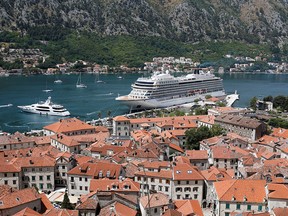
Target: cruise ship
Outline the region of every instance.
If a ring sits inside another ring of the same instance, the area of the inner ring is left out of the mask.
[[[138,78],[136,82],[131,85],[132,91],[127,95],[123,96],[119,96],[115,99],[121,102],[129,107],[131,111],[140,110],[159,108],[164,108],[168,107],[181,105],[194,102],[195,99],[204,99],[206,95],[210,95],[213,97],[223,98],[226,96],[225,91],[223,85],[222,79],[214,75],[209,73],[205,73],[197,70],[193,74],[189,74],[185,76],[174,77],[167,72],[165,73],[155,72],[151,77],[147,78]]]
[[[44,102],[40,102],[35,104],[23,106],[18,106],[22,111],[32,113],[43,115],[47,115],[62,116],[69,116],[70,114],[70,112],[61,105],[57,104],[55,104],[51,101],[51,97],[49,96],[47,100]]]

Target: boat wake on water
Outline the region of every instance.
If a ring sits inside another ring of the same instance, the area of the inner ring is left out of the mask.
[[[7,104],[3,105],[0,105],[0,108],[4,108],[13,106],[13,104]]]
[[[95,112],[93,112],[87,113],[85,114],[89,116],[94,114],[100,111],[93,111]]]

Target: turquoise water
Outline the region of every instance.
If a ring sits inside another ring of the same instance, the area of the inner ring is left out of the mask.
[[[106,83],[95,83],[96,77],[92,74],[88,74],[82,75],[82,82],[86,84],[88,88],[82,89],[78,89],[75,87],[78,77],[75,73],[70,75],[52,76],[39,75],[26,77],[20,76],[0,77],[0,105],[13,104],[13,106],[0,108],[0,129],[7,132],[24,131],[35,129],[39,129],[48,124],[58,121],[60,117],[50,116],[43,116],[21,112],[16,106],[26,105],[46,100],[48,96],[52,97],[53,102],[64,105],[70,112],[72,117],[78,117],[83,120],[90,120],[98,118],[98,113],[101,112],[103,117],[107,116],[107,111],[110,110],[113,116],[129,112],[128,108],[119,104],[115,99],[118,95],[128,94],[131,89],[130,85],[140,76],[144,74],[120,74],[124,79],[117,79],[118,75],[100,75],[100,79]],[[235,106],[244,107],[248,105],[250,98],[254,96],[261,97],[268,95],[287,95],[288,89],[288,75],[284,74],[224,74],[222,77],[224,81],[224,86],[227,93],[231,93],[237,90],[240,95],[240,100],[235,103]],[[54,79],[61,79],[64,83],[58,84],[54,83]],[[52,89],[53,91],[49,93],[42,92],[43,89]]]

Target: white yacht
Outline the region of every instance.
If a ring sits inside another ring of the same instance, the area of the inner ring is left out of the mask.
[[[40,102],[35,104],[23,106],[18,106],[22,111],[32,113],[43,115],[47,115],[62,116],[69,116],[70,114],[70,112],[61,105],[57,104],[55,104],[51,101],[51,97],[47,97],[49,98],[44,102]]]
[[[59,80],[55,80],[54,83],[57,84],[61,84],[62,82],[62,80],[58,79]]]
[[[225,91],[223,87],[222,79],[213,75],[213,74],[196,71],[192,74],[189,74],[185,76],[174,77],[167,72],[163,73],[155,72],[151,77],[147,78],[138,78],[136,82],[131,85],[132,91],[127,95],[123,96],[119,96],[115,99],[130,107],[130,110],[140,110],[158,108],[162,108],[181,105],[194,102],[195,99],[204,99],[206,95],[210,95],[213,97],[223,98],[226,96]]]

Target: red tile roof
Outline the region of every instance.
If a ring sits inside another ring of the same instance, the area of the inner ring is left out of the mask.
[[[282,208],[274,208],[273,211],[275,215],[276,216],[287,216],[288,214],[288,208],[286,207]]]
[[[101,172],[102,174],[102,178],[106,177],[119,179],[117,178],[119,178],[122,167],[121,165],[109,163],[98,162],[96,163],[85,163],[77,166],[72,169],[68,172],[69,175],[73,175],[86,176],[97,177],[101,178]]]
[[[27,207],[26,208],[22,210],[15,214],[13,215],[16,216],[40,216],[42,215],[37,212]]]
[[[202,174],[207,181],[218,181],[229,180],[233,178],[235,176],[233,175],[231,176],[229,172],[229,170],[216,168],[216,167],[213,166],[207,170],[205,170],[201,171]],[[231,170],[234,174],[234,170],[232,169]]]
[[[60,121],[43,127],[45,129],[51,131],[55,133],[66,133],[75,131],[86,130],[94,130],[95,132],[95,127],[88,124],[76,118],[68,118],[66,119],[60,119]]]
[[[134,181],[130,179],[120,180],[112,180],[105,178],[103,179],[92,179],[90,182],[90,192],[93,191],[115,191],[120,192],[118,191],[127,192],[136,192],[136,193],[140,191],[140,185],[138,182],[134,182]]]
[[[137,215],[137,211],[127,206],[122,204],[119,202],[115,202],[101,209],[99,216],[129,216],[135,216]]]
[[[186,150],[186,152],[185,152],[187,157],[190,159],[195,160],[208,160],[208,155],[207,150]]]
[[[11,208],[28,203],[34,201],[39,200],[39,204],[41,199],[37,191],[33,188],[27,188],[25,189],[2,195],[1,193],[0,197],[0,201],[2,201],[2,205],[0,205],[0,209],[6,209]]]
[[[173,167],[173,179],[176,180],[204,180],[204,178],[198,170],[194,167],[186,163],[182,163],[184,164],[177,164],[177,165]]]
[[[195,215],[200,216],[204,216],[203,212],[198,200],[178,200],[174,201],[175,206],[177,211],[182,213],[183,215],[184,216]]]
[[[269,192],[268,197],[271,199],[281,199],[288,200],[288,187],[284,184],[276,184],[270,183],[272,184],[268,184],[268,190]]]
[[[46,211],[43,215],[44,216],[78,216],[79,212],[78,210],[72,210],[64,209],[60,209],[52,208],[54,209],[50,209]]]
[[[169,203],[169,197],[166,195],[162,193],[159,192],[157,193],[150,194],[149,199],[148,198],[148,194],[147,196],[143,196],[139,198],[139,200],[140,204],[145,208],[143,209],[149,209],[149,207],[152,208],[156,207],[167,206]]]
[[[264,203],[264,199],[266,198],[266,194],[265,189],[266,181],[264,180],[249,180],[240,179],[236,180],[229,180],[217,182],[214,182],[214,186],[216,190],[217,196],[220,202],[221,201],[228,201],[230,202],[234,200],[236,202],[244,202],[245,198],[247,203]]]

